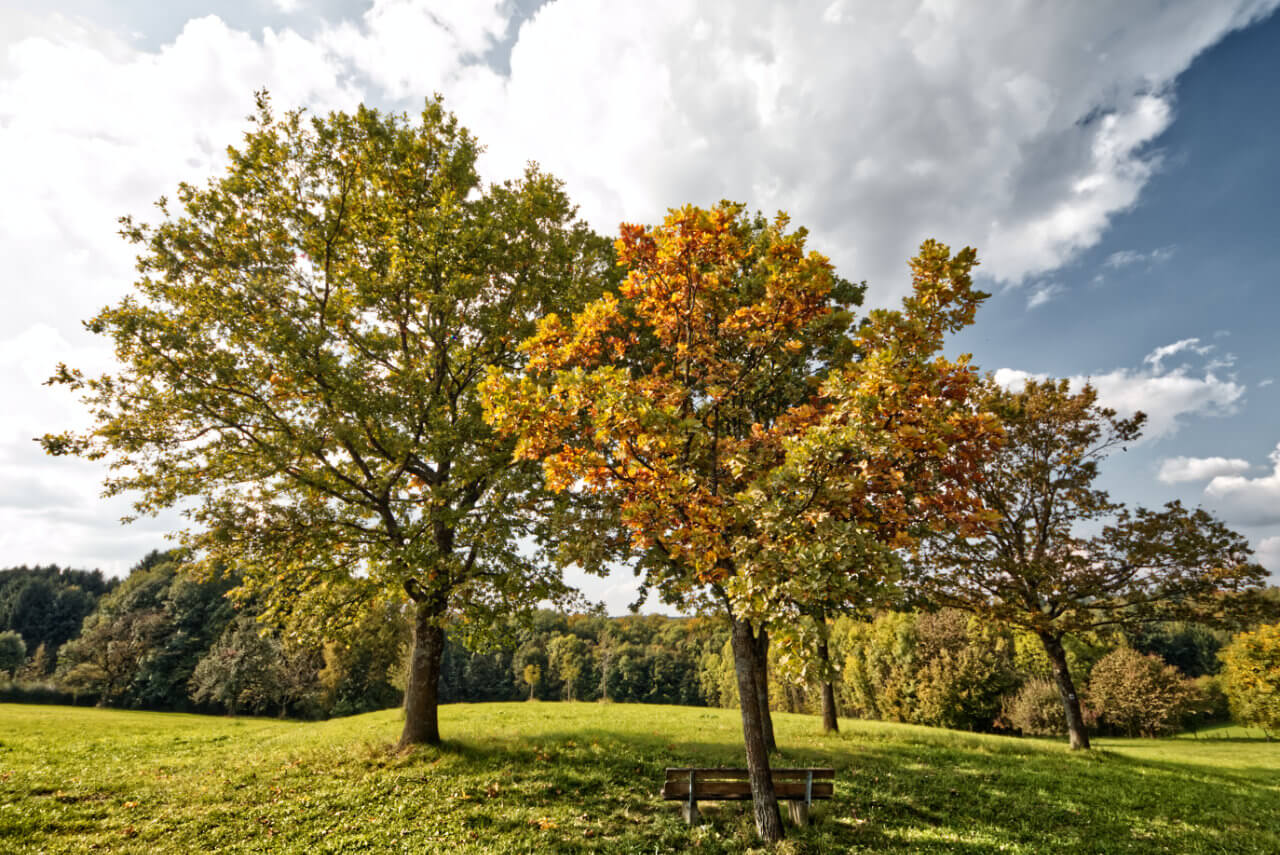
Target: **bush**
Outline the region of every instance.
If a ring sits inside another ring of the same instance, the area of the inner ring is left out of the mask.
[[[1205,675],[1192,680],[1192,692],[1182,724],[1185,729],[1194,731],[1208,725],[1225,722],[1230,719],[1229,703],[1221,678],[1213,675]]]
[[[1254,631],[1238,634],[1220,655],[1224,664],[1223,677],[1232,715],[1242,724],[1259,726],[1265,731],[1280,730],[1280,624],[1262,625]]]
[[[1002,707],[1001,722],[1027,736],[1062,736],[1067,734],[1067,724],[1065,712],[1059,691],[1052,679],[1034,678],[1027,681],[1017,693],[1006,697]]]
[[[1101,659],[1093,670],[1088,687],[1089,699],[1102,722],[1127,735],[1154,736],[1163,733],[1176,732],[1191,709],[1194,693],[1192,683],[1176,669],[1154,655],[1144,655],[1130,648],[1118,648]]]

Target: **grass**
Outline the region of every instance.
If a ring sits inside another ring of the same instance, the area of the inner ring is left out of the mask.
[[[678,807],[656,797],[665,765],[742,765],[739,721],[736,711],[631,705],[518,703],[447,706],[440,713],[446,746],[395,754],[400,715],[394,710],[317,724],[44,706],[0,705],[0,852],[306,852],[588,853],[747,852],[758,847],[744,804],[703,805],[705,824],[691,830],[680,823]],[[1226,731],[1194,739],[1102,740],[1094,752],[1073,754],[1054,742],[1005,738],[883,723],[843,721],[839,736],[822,737],[812,717],[777,714],[776,725],[786,764],[836,766],[836,798],[817,809],[814,826],[789,830],[779,852],[1280,853],[1280,745]]]

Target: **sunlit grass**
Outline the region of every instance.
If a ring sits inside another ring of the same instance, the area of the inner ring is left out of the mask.
[[[737,711],[631,705],[518,703],[445,706],[441,718],[447,745],[400,755],[391,751],[401,723],[396,710],[314,724],[55,707],[0,705],[0,852],[644,852],[740,853],[757,847],[745,805],[705,805],[705,826],[685,828],[675,806],[657,798],[665,765],[742,765]],[[812,828],[790,831],[782,852],[1280,852],[1280,744],[1233,737],[1156,740],[1100,740],[1096,751],[1075,755],[1057,742],[1006,738],[873,722],[843,721],[841,734],[824,738],[811,717],[776,715],[782,763],[836,766],[836,798],[820,808]]]

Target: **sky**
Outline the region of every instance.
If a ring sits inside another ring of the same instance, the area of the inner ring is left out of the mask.
[[[1124,3],[987,2],[871,2],[540,0],[248,0],[227,4],[189,0],[2,0],[0,12],[0,392],[0,566],[55,563],[121,574],[184,523],[172,513],[122,526],[128,500],[100,498],[101,465],[44,456],[32,437],[87,424],[72,395],[42,385],[59,361],[90,371],[110,370],[111,353],[80,322],[130,292],[133,252],[116,233],[119,215],[149,216],[158,197],[216,174],[246,128],[255,90],[269,89],[278,108],[351,109],[360,103],[413,112],[436,91],[486,147],[480,167],[490,181],[514,177],[530,159],[561,178],[586,219],[601,233],[614,234],[620,222],[657,223],[668,207],[732,199],[769,213],[784,209],[846,278],[868,282],[870,305],[894,304],[910,288],[906,261],[925,237],[978,248],[981,286],[993,295],[953,346],[1010,385],[1034,375],[1093,382],[1106,406],[1149,414],[1145,438],[1105,464],[1103,482],[1118,500],[1153,506],[1175,499],[1212,510],[1248,537],[1265,567],[1280,574],[1280,293],[1277,265],[1280,111],[1280,0],[1128,1]],[[625,572],[608,579],[573,579],[617,614],[634,598],[634,583]]]

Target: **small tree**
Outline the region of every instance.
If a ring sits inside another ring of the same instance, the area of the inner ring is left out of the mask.
[[[21,635],[17,631],[9,630],[0,633],[0,672],[7,672],[11,680],[26,658],[26,645]]]
[[[1242,724],[1259,726],[1270,738],[1270,732],[1280,731],[1280,623],[1257,627],[1254,631],[1238,634],[1220,654],[1224,664],[1223,676],[1232,714]]]
[[[497,613],[566,593],[559,572],[516,543],[549,539],[558,530],[536,464],[512,459],[513,442],[499,438],[483,423],[476,388],[486,369],[517,370],[525,361],[514,345],[533,331],[534,319],[594,295],[609,268],[609,247],[581,224],[557,181],[531,167],[520,180],[484,187],[475,168],[480,146],[435,99],[416,121],[366,108],[309,119],[299,110],[276,119],[264,93],[242,146],[229,149],[229,170],[203,187],[181,184],[176,207],[161,198],[156,227],[123,219],[123,235],[140,249],[135,293],[89,320],[88,329],[111,338],[120,370],[92,380],[62,365],[52,381],[80,391],[95,423],[85,434],[46,435],[45,450],[109,460],[108,494],[133,493],[139,514],[179,505],[194,523],[183,536],[199,555],[243,568],[243,587],[273,620],[311,623],[316,635],[373,599],[396,597],[411,604],[413,632],[401,745],[438,742],[437,693],[445,623],[461,613],[481,628]]]
[[[1098,629],[1130,628],[1161,621],[1193,619],[1224,624],[1247,614],[1268,573],[1253,561],[1247,540],[1202,509],[1189,511],[1176,501],[1157,511],[1140,508],[1131,512],[1094,486],[1101,459],[1139,437],[1144,414],[1121,420],[1114,410],[1097,405],[1097,393],[1090,385],[1073,394],[1066,381],[1030,381],[1018,392],[989,383],[982,406],[1000,416],[1007,443],[992,457],[976,490],[991,513],[981,527],[929,540],[921,561],[925,591],[937,602],[985,615],[1036,635],[1046,653],[1065,709],[1072,749],[1090,747],[1079,697],[1068,663],[1064,638]],[[1102,529],[1094,535],[1083,534],[1080,527],[1092,524]]]
[[[1094,667],[1088,686],[1089,699],[1100,720],[1131,735],[1154,736],[1163,733],[1176,732],[1184,718],[1190,711],[1195,692],[1191,682],[1172,666],[1165,664],[1158,656],[1142,654],[1130,648],[1117,648],[1099,661]]]
[[[541,680],[542,674],[542,670],[540,666],[533,663],[529,663],[524,666],[522,674],[523,681],[529,686],[529,694],[527,700],[534,701],[534,694],[536,687]]]

